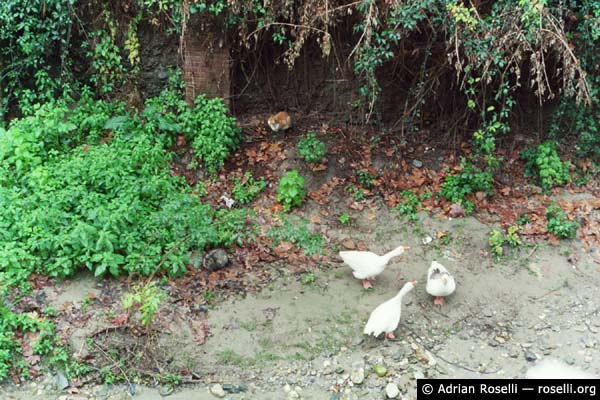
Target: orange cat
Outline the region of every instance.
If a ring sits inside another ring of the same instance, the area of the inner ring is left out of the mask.
[[[292,124],[291,116],[286,112],[280,112],[276,114],[269,117],[268,122],[269,127],[275,132],[280,131],[286,130],[290,128]]]

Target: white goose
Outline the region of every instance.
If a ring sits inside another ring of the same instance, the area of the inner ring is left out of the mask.
[[[430,295],[435,296],[434,304],[439,305],[444,305],[444,297],[450,295],[455,291],[456,285],[454,278],[445,267],[436,261],[432,261],[431,265],[428,271],[426,290]]]
[[[527,379],[598,379],[598,377],[558,360],[552,359],[542,361],[527,371],[526,376]]]
[[[395,249],[381,256],[368,251],[341,251],[339,254],[343,261],[352,268],[354,277],[362,280],[363,287],[367,289],[372,287],[371,281],[375,279],[375,277],[383,272],[386,266],[391,259],[404,253],[410,247],[406,246],[400,246]]]
[[[381,304],[373,310],[363,331],[364,334],[371,335],[376,337],[385,331],[385,337],[391,340],[395,338],[393,331],[395,331],[398,326],[400,320],[402,299],[406,294],[412,290],[417,283],[416,279],[415,281],[407,282],[395,297]]]

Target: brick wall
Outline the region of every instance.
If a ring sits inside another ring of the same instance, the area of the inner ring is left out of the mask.
[[[230,90],[230,53],[229,48],[223,40],[216,34],[208,30],[194,29],[194,25],[188,26],[187,33],[184,39],[184,79],[186,83],[186,100],[190,105],[198,94],[204,94],[208,97],[220,97],[224,98],[227,105],[229,105]]]

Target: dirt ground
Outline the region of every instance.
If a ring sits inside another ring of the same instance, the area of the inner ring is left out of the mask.
[[[235,296],[207,310],[205,322],[211,332],[202,346],[194,343],[187,321],[172,319],[170,329],[161,335],[160,345],[172,358],[171,363],[194,371],[199,383],[181,386],[170,399],[215,398],[207,389],[215,383],[241,386],[246,392],[226,395],[232,399],[278,399],[285,398],[328,399],[343,398],[382,399],[387,382],[396,383],[406,399],[414,398],[415,378],[429,377],[480,378],[522,377],[528,367],[545,358],[558,358],[596,374],[600,374],[599,312],[600,276],[597,251],[583,251],[577,241],[565,241],[556,247],[543,242],[530,243],[496,263],[487,255],[487,237],[490,227],[471,217],[456,219],[419,214],[419,222],[409,225],[382,206],[377,218],[369,219],[366,212],[354,212],[350,227],[324,228],[330,240],[341,241],[348,238],[370,244],[369,249],[381,254],[401,244],[412,247],[407,253],[393,260],[376,282],[374,290],[366,291],[334,254],[310,273],[293,275],[285,264],[270,267],[278,278],[258,293]],[[371,310],[383,301],[394,296],[404,281],[419,279],[416,289],[405,298],[396,342],[364,337],[361,331]],[[46,288],[49,304],[60,310],[71,304],[83,304],[90,293],[101,296],[102,286],[89,276],[81,276],[56,288]],[[443,307],[437,307],[424,289],[427,268],[432,260],[440,261],[456,276],[458,288]],[[90,306],[87,312],[92,314],[86,323],[73,329],[71,340],[74,349],[81,348],[86,337],[106,325],[106,308]],[[2,398],[31,399],[33,388],[14,392],[6,387]],[[137,397],[146,399],[159,398],[159,388],[139,387]],[[353,373],[361,368],[367,373],[361,385],[353,383]],[[375,365],[385,365],[388,376],[380,377],[372,371]],[[119,386],[111,388],[111,399],[125,390]],[[425,236],[435,238],[430,244],[422,244]],[[447,232],[448,239],[437,239],[439,232]],[[288,393],[300,387],[296,397]],[[47,399],[58,395],[44,392]]]

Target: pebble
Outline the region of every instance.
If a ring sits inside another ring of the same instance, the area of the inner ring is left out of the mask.
[[[422,379],[426,378],[425,377],[424,373],[419,369],[415,369],[414,373],[413,374],[415,380]]]
[[[373,366],[373,369],[377,376],[381,377],[385,377],[388,373],[388,371],[386,367],[384,365],[380,364],[377,364]]]
[[[363,383],[365,377],[363,368],[359,368],[352,371],[350,377],[351,380],[353,384],[359,385]]]
[[[416,168],[420,168],[424,165],[423,164],[420,160],[415,159],[412,161],[412,165]]]
[[[210,393],[219,398],[224,398],[226,394],[222,386],[222,385],[217,383],[210,387]]]
[[[386,385],[385,390],[387,398],[392,399],[396,398],[399,396],[400,392],[398,387],[395,383],[391,382]]]
[[[525,359],[528,361],[533,361],[537,360],[537,356],[532,352],[530,351],[526,351],[524,354]]]
[[[67,378],[66,377],[63,373],[59,372],[56,376],[56,387],[60,392],[70,386]]]
[[[225,392],[229,393],[233,393],[233,394],[247,391],[247,386],[243,384],[237,385],[227,384],[223,384],[222,387]]]

